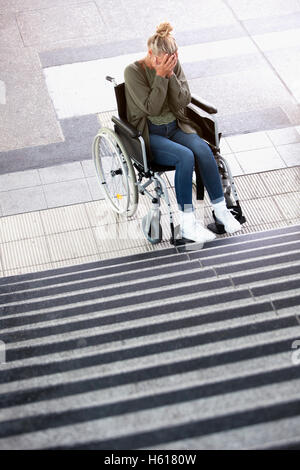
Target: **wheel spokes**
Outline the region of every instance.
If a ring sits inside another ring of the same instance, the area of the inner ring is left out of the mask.
[[[138,198],[138,189],[136,183],[136,175],[130,159],[127,154],[122,142],[117,134],[109,128],[101,128],[94,140],[93,149],[93,157],[97,175],[106,199],[109,203],[114,211],[120,214],[126,214],[131,217],[135,212],[137,208]]]
[[[122,155],[120,149],[116,147],[108,136],[106,135],[99,138],[99,152],[102,156],[101,160],[103,176],[106,185],[105,189],[112,202],[121,213],[127,209],[129,195],[127,177],[126,171],[124,171],[124,167]]]

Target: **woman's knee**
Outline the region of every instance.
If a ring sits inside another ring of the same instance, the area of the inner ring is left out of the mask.
[[[183,166],[186,168],[193,168],[194,164],[194,154],[192,150],[186,147],[183,147],[179,153],[178,152],[176,164],[179,165]]]
[[[196,134],[188,134],[188,138],[186,143],[186,147],[192,154],[205,163],[214,158],[213,154],[209,146],[201,137]]]
[[[195,149],[195,154],[201,162],[206,163],[212,162],[216,159],[215,158],[212,151],[209,146],[209,145],[204,142],[201,142],[198,146],[196,151]]]

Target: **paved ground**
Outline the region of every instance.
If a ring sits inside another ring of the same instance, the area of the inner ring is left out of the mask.
[[[122,82],[124,65],[146,54],[146,40],[160,21],[167,19],[172,23],[180,50],[180,57],[192,91],[212,101],[218,108],[218,123],[223,135],[221,142],[222,152],[230,164],[247,217],[244,233],[299,222],[299,209],[300,113],[299,102],[300,0],[255,2],[214,0],[208,3],[188,0],[184,4],[178,0],[161,2],[154,0],[149,8],[143,1],[26,0],[4,0],[0,6],[0,177],[0,274],[4,275],[55,266],[59,263],[77,263],[128,252],[152,249],[147,242],[120,239],[120,220],[110,217],[106,224],[118,234],[110,244],[94,233],[104,212],[103,198],[91,159],[91,144],[100,124],[109,126],[115,105],[112,86],[103,79],[108,72]],[[174,174],[168,172],[167,183],[173,187]],[[206,200],[205,221],[209,221],[209,201]],[[198,210],[204,214],[204,207],[198,204]]]
[[[3,130],[0,135],[0,207],[1,235],[0,246],[1,274],[5,275],[51,266],[55,263],[88,261],[87,256],[106,257],[121,250],[147,249],[144,243],[126,242],[117,238],[107,246],[93,234],[84,234],[82,229],[94,230],[103,198],[91,159],[91,144],[100,124],[109,126],[115,105],[112,86],[103,79],[108,72],[122,82],[124,65],[146,54],[146,40],[160,21],[167,19],[172,23],[180,50],[180,57],[192,91],[214,103],[218,108],[218,123],[223,135],[221,148],[236,178],[248,220],[246,231],[263,229],[262,220],[256,217],[257,210],[268,215],[265,228],[273,228],[269,224],[296,223],[299,219],[297,186],[300,145],[299,73],[300,1],[276,1],[257,2],[212,0],[209,4],[189,0],[183,4],[179,1],[165,2],[153,1],[151,9],[141,1],[116,2],[112,1],[13,0],[0,2],[0,71],[0,125]],[[72,237],[53,252],[49,235],[66,237],[66,232]],[[171,187],[174,183],[174,174],[168,173],[167,181]],[[116,220],[112,218],[106,224],[115,226]],[[73,215],[81,213],[76,222]],[[61,223],[62,213],[66,220]],[[275,198],[270,205],[270,196]]]
[[[190,0],[183,3],[177,0],[161,2],[154,0],[149,7],[142,0],[121,2],[98,0],[87,2],[71,0],[34,0],[0,2],[1,40],[0,56],[1,108],[0,165],[0,175],[30,169],[46,168],[63,163],[90,160],[90,142],[99,124],[96,117],[97,113],[113,109],[112,89],[103,79],[108,72],[123,80],[123,66],[145,53],[146,40],[154,30],[157,23],[166,18],[172,23],[180,49],[180,56],[192,91],[215,103],[219,111],[220,128],[225,136],[261,130],[287,129],[279,134],[269,134],[263,146],[290,144],[289,148],[273,150],[271,154],[277,165],[295,165],[300,146],[297,128],[300,123],[299,101],[300,97],[299,77],[300,49],[300,2],[295,0],[273,0],[262,3],[257,0],[251,2],[231,0],[214,0],[209,3]],[[41,173],[32,173],[30,182],[28,173],[24,176],[31,188],[45,183]],[[75,177],[84,176],[82,166]],[[230,149],[234,154],[240,150],[234,146]],[[3,189],[16,190],[16,184]],[[4,203],[2,215],[8,214]],[[23,175],[18,176],[22,188]],[[254,148],[242,146],[242,151]]]

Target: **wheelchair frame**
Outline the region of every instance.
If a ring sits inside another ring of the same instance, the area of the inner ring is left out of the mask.
[[[160,222],[160,199],[164,199],[168,208],[171,232],[170,242],[174,245],[194,242],[181,237],[179,227],[174,228],[173,216],[170,201],[166,184],[161,174],[175,169],[175,167],[169,167],[148,163],[145,142],[140,132],[127,121],[126,114],[125,83],[118,85],[113,77],[107,76],[105,79],[113,83],[117,102],[119,118],[113,115],[114,131],[105,127],[100,129],[93,142],[93,156],[96,169],[101,184],[105,189],[105,196],[115,211],[119,213],[126,212],[128,216],[133,215],[137,209],[139,194],[146,195],[152,199],[152,206],[150,210],[142,219],[142,228],[145,236],[152,243],[159,243],[162,238],[162,230]],[[246,221],[240,206],[236,189],[230,168],[225,158],[221,155],[219,146],[221,135],[218,130],[218,124],[215,116],[217,109],[206,101],[194,95],[187,109],[189,117],[206,129],[206,134],[214,140],[214,144],[204,139],[213,151],[219,170],[226,204],[234,216],[241,224]],[[119,160],[119,168],[110,171],[110,177],[119,175],[127,178],[126,184],[128,192],[129,185],[128,180],[130,174],[132,197],[129,193],[125,209],[121,211],[108,195],[108,185],[100,168],[100,155],[98,145],[105,133],[109,132],[113,139],[113,131],[115,135],[115,147],[117,156]],[[208,229],[218,234],[225,233],[224,226],[218,223],[213,210],[214,223],[208,224]],[[154,182],[155,197],[147,190],[148,186]],[[210,115],[209,119],[201,115],[198,108]],[[136,179],[133,167],[138,171],[138,181]],[[148,178],[148,182],[142,183],[143,178]],[[133,207],[129,205],[133,198]]]

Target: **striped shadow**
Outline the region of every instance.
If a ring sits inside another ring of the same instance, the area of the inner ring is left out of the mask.
[[[171,427],[166,427],[158,429],[154,431],[130,435],[122,437],[100,441],[94,441],[87,443],[76,445],[54,447],[58,450],[62,449],[99,450],[116,449],[120,450],[125,449],[137,449],[141,447],[145,447],[150,448],[155,445],[195,437],[212,434],[218,432],[225,432],[229,430],[241,428],[245,426],[252,426],[259,423],[270,422],[286,418],[300,415],[300,400],[293,400],[284,402],[277,405],[271,405],[267,407],[259,407],[254,410],[248,410],[223,416],[202,420],[196,420],[189,423]],[[50,451],[51,446],[47,447]]]

